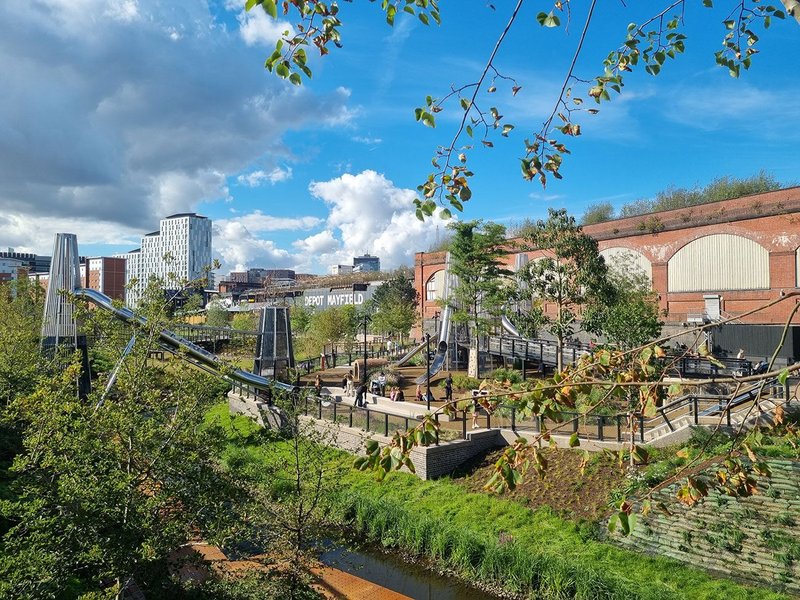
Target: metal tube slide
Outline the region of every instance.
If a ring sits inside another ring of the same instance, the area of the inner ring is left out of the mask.
[[[502,315],[501,320],[501,324],[503,328],[511,335],[517,337],[522,337],[518,330],[508,318],[506,315]]]
[[[425,347],[427,342],[424,341],[417,346],[411,349],[410,351],[394,364],[394,366],[399,367],[403,366],[412,358],[417,354]]]
[[[295,386],[266,378],[240,369],[231,369],[217,356],[167,329],[162,329],[159,333],[160,342],[173,349],[185,351],[190,358],[210,368],[215,372],[222,376],[259,389],[277,388],[289,392],[296,390]],[[127,308],[118,308],[114,306],[110,298],[95,290],[83,288],[78,288],[72,291],[76,296],[83,297],[97,306],[111,313],[120,320],[137,327],[147,327],[146,319],[137,315]]]

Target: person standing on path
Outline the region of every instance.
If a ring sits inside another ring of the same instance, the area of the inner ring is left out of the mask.
[[[453,382],[452,375],[449,372],[445,381],[445,400],[448,402],[452,401]]]

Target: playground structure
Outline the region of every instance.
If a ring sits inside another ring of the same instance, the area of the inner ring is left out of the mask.
[[[77,238],[75,234],[57,232],[50,272],[50,284],[47,291],[42,329],[42,346],[44,350],[56,351],[59,347],[66,347],[71,350],[81,350],[84,364],[79,390],[82,396],[88,394],[90,383],[85,336],[81,336],[75,319],[73,298],[83,298],[137,329],[148,328],[147,319],[136,314],[128,308],[115,306],[112,300],[100,292],[80,286]],[[290,392],[296,390],[294,386],[254,373],[239,369],[231,369],[221,358],[167,329],[161,329],[158,333],[159,345],[189,362],[238,384],[261,391],[268,391],[275,388]],[[277,363],[294,366],[287,313],[283,318],[283,325],[276,326],[280,321],[277,316],[273,317],[270,330],[270,319],[262,313],[261,326],[261,340],[255,364],[263,371],[271,370],[275,373]],[[277,350],[287,352],[286,356],[275,356]],[[281,336],[275,335],[275,331],[282,332]],[[124,360],[126,353],[119,359]]]

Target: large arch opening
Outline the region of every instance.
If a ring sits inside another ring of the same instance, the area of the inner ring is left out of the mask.
[[[729,234],[713,234],[692,241],[675,253],[668,263],[668,292],[684,292],[769,289],[769,252],[757,242],[741,236]]]

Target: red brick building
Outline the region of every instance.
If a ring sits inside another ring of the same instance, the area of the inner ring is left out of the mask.
[[[112,298],[124,301],[125,297],[125,278],[126,262],[125,258],[102,257],[82,258],[80,266],[80,277],[83,287],[96,290]],[[29,279],[37,281],[46,291],[49,281],[49,273],[35,273],[29,275]]]
[[[596,239],[607,263],[613,264],[623,253],[650,276],[667,323],[676,324],[736,317],[746,324],[783,324],[797,302],[792,298],[754,314],[745,314],[791,292],[800,291],[800,186],[687,208],[630,217],[584,227],[584,232]],[[419,294],[421,316],[426,322],[434,320],[441,309],[438,303],[443,288],[446,252],[417,253],[415,259],[415,285]],[[514,269],[537,257],[540,252],[512,252],[507,258],[508,268]]]

